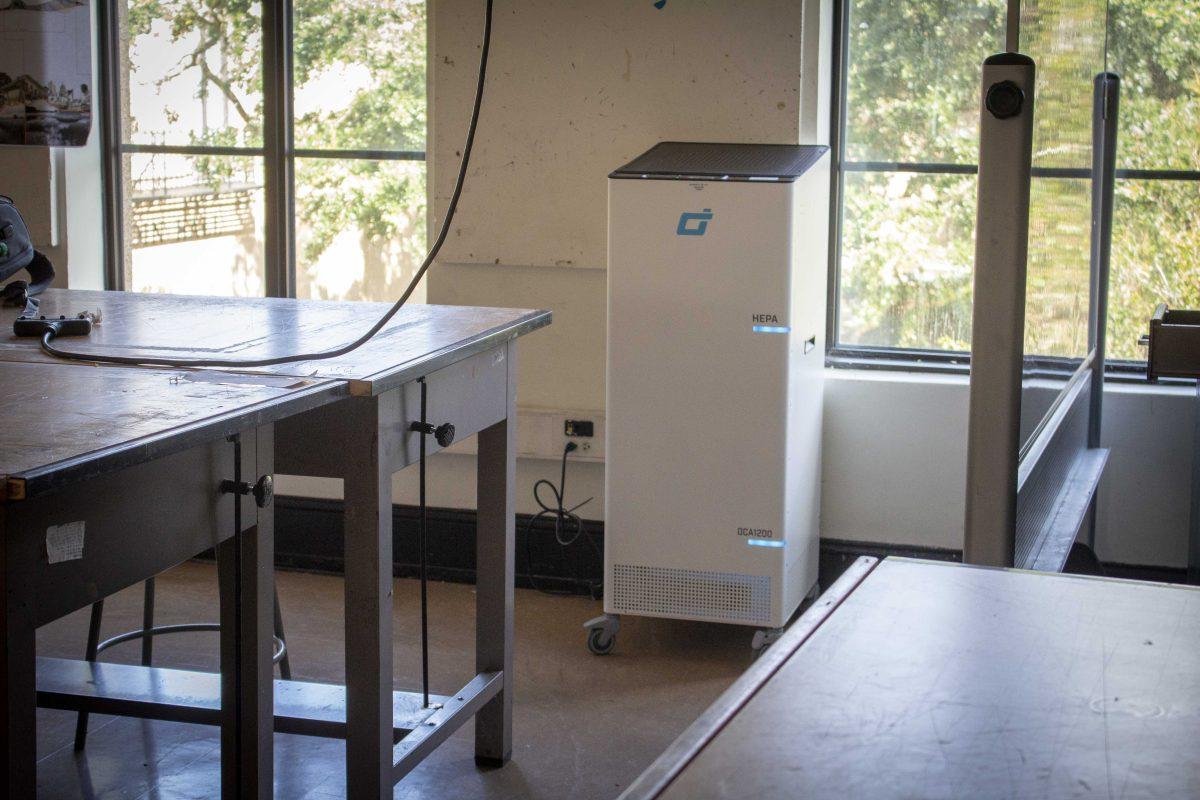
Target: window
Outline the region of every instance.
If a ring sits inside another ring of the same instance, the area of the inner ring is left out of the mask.
[[[110,284],[130,290],[223,295],[292,295],[304,298],[393,300],[412,277],[425,252],[426,20],[422,0],[298,0],[265,6],[248,0],[121,0],[107,22],[114,126],[109,147],[119,195],[107,205],[120,217],[110,223]]]
[[[1146,360],[1145,350],[1136,344],[1157,304],[1164,302],[1175,308],[1200,308],[1200,63],[1200,9],[1195,2],[1167,3],[1154,0],[1111,0],[1109,24],[1110,66],[1122,76],[1120,120],[1111,267],[1108,349],[1109,358]]]
[[[978,146],[978,88],[980,64],[986,56],[1004,48],[1005,0],[927,0],[897,4],[886,0],[844,0],[842,10],[841,127],[837,155],[840,189],[840,263],[836,310],[835,346],[959,351],[969,349],[975,204],[975,162]]]
[[[1007,3],[1002,0],[927,0],[899,4],[878,0],[842,0],[836,153],[834,288],[830,339],[836,351],[911,358],[915,351],[968,351],[971,337],[979,75],[983,58],[1004,48]],[[1090,219],[1091,79],[1105,64],[1122,75],[1121,117],[1109,308],[1108,358],[1145,359],[1136,342],[1158,301],[1195,308],[1200,301],[1200,169],[1200,11],[1192,4],[1166,4],[1149,0],[1028,0],[1020,5],[1022,48],[1038,61],[1038,90],[1031,199],[1027,352],[1077,359],[1086,351]]]

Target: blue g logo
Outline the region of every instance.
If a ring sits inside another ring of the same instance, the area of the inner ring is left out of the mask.
[[[683,236],[701,236],[705,235],[708,223],[714,216],[711,209],[705,208],[702,213],[683,213],[680,218],[677,229],[677,234]]]

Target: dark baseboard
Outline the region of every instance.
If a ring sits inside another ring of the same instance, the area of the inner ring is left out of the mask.
[[[517,515],[516,586],[598,597],[603,579],[603,521],[584,520],[583,534],[566,548],[556,542],[553,521],[544,517],[533,522],[531,515]],[[275,497],[276,563],[283,568],[340,574],[343,570],[342,521],[342,501],[284,496]],[[432,580],[474,583],[476,511],[432,507],[427,510],[429,551],[428,574]],[[821,539],[819,584],[829,586],[858,556],[898,556],[947,561],[961,561],[961,550],[829,539]],[[418,576],[419,508],[397,504],[393,509],[394,574],[401,577]],[[1183,583],[1187,570],[1167,567],[1105,563],[1105,573],[1113,577]]]
[[[859,556],[870,556],[881,559],[889,556],[915,558],[930,560],[957,562],[961,561],[961,550],[920,546],[910,546],[823,538],[820,543],[819,560],[819,583],[822,588],[830,586]]]
[[[516,586],[566,593],[598,596],[603,573],[603,522],[585,520],[582,535],[567,548],[557,545],[553,521],[544,517],[531,524],[531,515],[518,515],[516,543]],[[341,574],[344,568],[342,529],[343,507],[342,501],[280,496],[275,501],[276,565],[285,568]],[[475,579],[475,547],[476,511],[431,507],[427,509],[428,539],[428,574],[431,580],[473,583]],[[394,574],[399,577],[416,577],[419,573],[419,507],[395,504],[393,511]]]
[[[962,561],[962,550],[947,548],[938,548],[830,539],[821,539],[821,574],[822,586],[830,585],[825,581],[827,573],[835,579],[857,556],[864,555],[880,558],[891,556],[958,562]],[[1131,564],[1116,562],[1101,562],[1100,567],[1105,577],[1180,584],[1186,583],[1187,572],[1186,568]],[[1090,565],[1075,565],[1069,560],[1065,571],[1083,574],[1097,574]]]
[[[1183,568],[1146,565],[1139,565],[1104,562],[1105,575],[1109,577],[1157,582],[1187,584],[1187,569]]]

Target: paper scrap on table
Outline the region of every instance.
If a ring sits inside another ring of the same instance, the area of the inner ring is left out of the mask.
[[[77,521],[61,525],[48,527],[46,534],[46,547],[48,563],[52,564],[81,559],[83,555],[83,551],[85,536],[85,521]]]

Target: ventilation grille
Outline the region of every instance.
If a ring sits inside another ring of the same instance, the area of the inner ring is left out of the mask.
[[[616,564],[613,568],[613,609],[619,613],[696,617],[729,622],[769,624],[771,608],[770,576],[755,576],[742,574]]]

